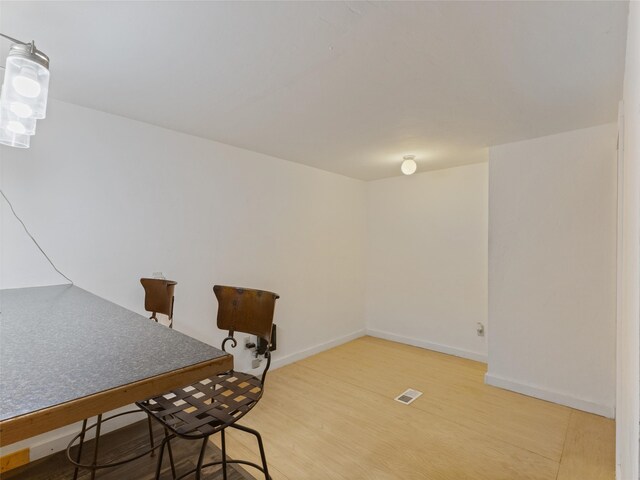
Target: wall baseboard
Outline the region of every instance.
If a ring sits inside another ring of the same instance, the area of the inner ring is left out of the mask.
[[[361,329],[350,333],[312,347],[289,354],[273,360],[271,366],[270,370],[273,370],[303,359],[310,356],[343,344],[355,339],[366,335],[366,329]],[[255,370],[261,372],[262,368]]]
[[[366,334],[375,337],[427,349],[442,353],[448,354],[480,362],[487,363],[487,355],[441,344],[431,342],[399,335],[388,332],[375,329],[366,329]]]
[[[615,407],[596,403],[580,399],[564,393],[554,391],[540,387],[526,384],[515,381],[490,373],[485,373],[485,383],[489,385],[555,403],[609,418],[615,418]]]

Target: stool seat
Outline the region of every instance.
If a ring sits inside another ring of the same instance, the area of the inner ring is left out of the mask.
[[[195,480],[200,480],[202,469],[215,465],[222,465],[223,480],[227,480],[227,464],[232,463],[250,466],[262,472],[267,480],[272,480],[269,474],[263,442],[259,432],[237,422],[256,405],[262,396],[267,372],[271,363],[271,353],[268,347],[263,354],[267,362],[260,378],[247,373],[231,371],[201,380],[192,384],[137,403],[151,417],[163,425],[165,436],[160,447],[156,470],[156,480],[160,480],[165,446],[168,451],[173,480],[181,480],[195,473]],[[279,296],[272,292],[261,290],[219,285],[214,285],[213,289],[219,305],[217,319],[218,328],[229,331],[222,343],[222,350],[229,341],[236,348],[237,342],[233,335],[238,332],[256,336],[266,345],[270,344],[272,332],[275,303]],[[226,453],[225,431],[229,427],[254,435],[257,441],[262,465],[244,460],[228,459]],[[202,443],[196,466],[190,470],[177,477],[171,449],[171,440],[176,437],[187,439],[199,439]],[[203,464],[209,437],[216,433],[220,434],[222,460]]]
[[[232,371],[213,377],[204,379],[192,384],[137,403],[139,407],[160,421],[168,428],[177,435],[184,438],[195,439],[207,437],[236,422],[256,405],[263,393],[263,384],[261,379],[246,373]]]

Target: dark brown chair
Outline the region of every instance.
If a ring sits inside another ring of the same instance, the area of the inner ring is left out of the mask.
[[[222,465],[223,479],[227,480],[227,463],[238,463],[253,467],[264,473],[266,479],[270,480],[262,439],[256,430],[237,424],[238,420],[251,410],[262,397],[266,375],[271,361],[268,347],[265,353],[267,362],[261,378],[232,370],[219,375],[138,403],[140,407],[163,425],[165,432],[157,464],[156,479],[160,478],[165,445],[168,451],[174,480],[180,480],[195,472],[195,479],[200,479],[202,469],[215,465]],[[234,337],[235,331],[255,335],[270,344],[275,302],[280,297],[272,292],[243,288],[216,285],[213,289],[219,304],[217,319],[217,327],[228,331],[228,336],[222,341],[222,350],[229,341],[234,347],[238,344]],[[257,440],[261,456],[262,466],[243,460],[228,460],[226,456],[225,431],[227,426],[253,434]],[[177,436],[186,439],[203,440],[196,467],[177,478],[171,450],[171,440]],[[221,435],[222,460],[202,465],[209,437],[219,431]]]
[[[174,295],[175,286],[177,282],[165,279],[147,278],[141,278],[140,281],[145,291],[145,310],[152,313],[150,318],[158,322],[157,314],[159,313],[167,316],[169,320],[169,328],[172,328],[173,321]]]

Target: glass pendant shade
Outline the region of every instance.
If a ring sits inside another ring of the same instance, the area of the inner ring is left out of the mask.
[[[0,128],[0,144],[13,147],[22,148],[29,148],[30,144],[30,136],[21,134],[14,133],[3,128]]]
[[[3,105],[17,115],[39,119],[45,118],[46,114],[49,81],[50,75],[48,68],[49,62],[48,57],[38,50],[32,49],[31,45],[24,45],[16,44],[11,47],[6,63],[4,82],[2,87]]]
[[[4,95],[0,95],[0,128],[14,134],[34,136],[36,129],[36,119],[33,117],[21,117],[13,112],[4,100]]]
[[[1,33],[1,36],[15,43],[11,47],[7,57],[3,83],[0,93],[0,144],[20,148],[29,148],[31,136],[35,134],[37,120],[45,118],[46,112],[49,82],[49,58],[35,47],[33,42],[27,44]]]
[[[33,112],[32,108],[28,105],[22,102],[13,102],[7,105],[10,111],[16,115],[21,118],[28,118],[33,117]]]

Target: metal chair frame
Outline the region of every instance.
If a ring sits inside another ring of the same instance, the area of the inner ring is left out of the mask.
[[[195,480],[201,480],[202,469],[216,465],[222,465],[223,480],[227,480],[228,476],[227,469],[227,464],[240,464],[249,466],[262,472],[267,480],[271,480],[268,469],[262,438],[259,432],[244,425],[240,425],[236,422],[252,409],[262,397],[264,390],[264,385],[271,362],[271,355],[268,348],[265,355],[267,362],[260,378],[260,389],[254,400],[247,409],[226,422],[216,418],[211,414],[211,421],[205,424],[208,428],[206,432],[199,432],[196,428],[189,431],[180,431],[171,424],[171,420],[175,418],[173,414],[162,415],[161,411],[154,412],[154,407],[149,400],[137,403],[142,409],[147,411],[152,417],[163,425],[165,434],[160,446],[155,479],[159,480],[162,468],[165,446],[168,450],[173,480],[181,480],[195,473]],[[232,460],[227,458],[226,449],[225,430],[228,426],[254,435],[258,443],[262,465],[243,460]],[[196,467],[176,477],[175,467],[171,447],[171,440],[177,437],[194,440],[201,439],[202,443]],[[222,342],[222,348],[225,352],[227,343],[231,342],[233,347],[237,346],[237,340],[233,337],[236,331],[254,334],[261,337],[268,343],[270,342],[271,328],[273,321],[273,311],[271,311],[268,325],[262,325],[258,327],[248,326],[240,321],[240,326],[236,330],[235,319],[222,318],[230,315],[229,310],[223,310],[221,303],[218,312],[218,327],[229,328],[228,335]],[[219,432],[221,436],[221,446],[222,460],[203,464],[207,443],[210,437]],[[216,285],[214,288],[220,304],[222,299],[218,296],[219,289],[236,289],[240,295],[247,290],[261,294],[273,295],[274,305],[279,296],[271,292],[253,290],[235,287],[224,287]],[[221,374],[216,378],[225,378],[241,372],[230,371]],[[238,302],[233,301],[231,311],[238,306]],[[249,377],[246,373],[241,375]]]
[[[156,448],[152,428],[151,417],[147,415],[150,442],[150,449],[123,460],[114,461],[103,464],[98,464],[98,453],[101,427],[103,423],[112,419],[129,414],[136,413],[141,413],[140,408],[119,413],[103,419],[101,414],[98,415],[95,423],[87,427],[88,419],[84,419],[80,433],[73,437],[69,443],[66,450],[66,455],[69,462],[75,466],[74,471],[73,480],[77,479],[80,468],[91,470],[91,479],[94,480],[97,470],[119,466],[133,461],[149,454],[154,457]],[[95,428],[96,430],[95,441],[93,451],[92,463],[81,463],[82,452],[86,433]],[[78,451],[75,459],[71,458],[71,449],[79,439]]]
[[[200,480],[202,475],[202,470],[209,467],[222,464],[223,480],[227,480],[228,476],[227,469],[227,464],[240,464],[249,466],[258,470],[265,474],[265,479],[272,480],[272,478],[269,474],[262,438],[258,431],[242,425],[235,424],[231,424],[226,427],[234,428],[245,432],[250,433],[256,437],[258,444],[261,458],[262,466],[255,463],[243,460],[237,460],[227,459],[226,452],[225,429],[220,430],[221,438],[221,448],[222,460],[211,462],[203,464],[205,454],[210,435],[202,438],[202,443],[196,467],[176,477],[175,466],[170,445],[170,441],[178,436],[177,434],[170,434],[165,429],[165,437],[162,441],[156,471],[156,480],[160,479],[165,444],[167,444],[173,480],[182,480],[190,475],[195,473],[195,479]]]

